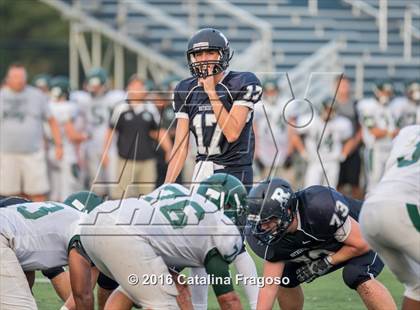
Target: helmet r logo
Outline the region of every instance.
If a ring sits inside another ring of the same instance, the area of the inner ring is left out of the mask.
[[[282,206],[286,205],[289,200],[291,195],[290,193],[286,193],[281,187],[277,187],[279,188],[276,188],[271,197],[272,200],[275,200],[279,202]]]

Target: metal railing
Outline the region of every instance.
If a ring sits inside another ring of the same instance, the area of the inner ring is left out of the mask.
[[[339,50],[345,46],[344,42],[333,40],[323,46],[293,69],[287,73],[288,79],[281,79],[279,85],[283,95],[281,100],[291,100],[288,91],[291,87],[292,94],[296,99],[301,100],[305,99],[316,105],[320,104],[324,100],[332,96],[332,87],[334,79],[343,73],[343,68],[341,63],[339,60]]]
[[[259,31],[261,39],[252,44],[240,55],[237,56],[232,63],[232,67],[239,68],[243,70],[250,70],[251,67],[258,65],[260,70],[270,72],[274,70],[272,58],[272,31],[270,23],[267,22],[255,16],[247,11],[224,0],[206,0],[208,3],[230,15],[243,23],[251,26]],[[240,57],[242,54],[246,57]],[[248,59],[252,59],[251,63]]]
[[[114,54],[114,74],[115,86],[121,88],[124,84],[123,77],[124,79],[124,57],[123,48],[137,54],[138,62],[138,67],[154,66],[154,70],[149,71],[153,76],[154,80],[158,81],[163,79],[167,73],[173,73],[179,76],[187,76],[187,70],[174,61],[163,55],[156,53],[151,53],[150,48],[128,36],[123,29],[116,29],[99,20],[88,15],[77,4],[81,2],[75,1],[74,5],[70,5],[60,0],[39,0],[42,2],[54,8],[60,12],[64,18],[70,21],[69,54],[70,70],[70,80],[73,87],[77,88],[79,73],[78,64],[79,56],[85,72],[91,68],[94,64],[100,63],[101,46],[101,40],[96,36],[106,36],[114,45],[113,52],[108,54]],[[92,53],[92,60],[87,45],[83,35],[87,30],[94,34]],[[124,18],[120,14],[119,19]]]
[[[362,12],[375,18],[378,27],[379,33],[379,46],[382,51],[386,51],[388,46],[388,4],[387,0],[379,0],[379,8],[376,8],[362,0],[342,0],[346,3],[352,6],[353,14],[357,16]]]
[[[420,68],[420,59],[412,59],[408,61],[402,58],[387,57],[363,58],[351,57],[341,58],[340,62],[345,66],[355,66],[355,85],[354,89],[355,93],[355,99],[359,100],[364,97],[364,92],[365,76],[366,66],[370,66],[387,67],[390,76],[392,73],[390,72],[395,72],[395,68],[399,65],[410,67],[415,67]]]
[[[413,26],[413,15],[420,16],[420,7],[413,5],[411,5],[405,10],[403,27],[402,28],[404,44],[404,59],[408,61],[412,59],[412,37],[420,41],[420,29]]]

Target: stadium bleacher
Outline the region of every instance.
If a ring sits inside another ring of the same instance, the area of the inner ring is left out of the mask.
[[[420,66],[420,41],[413,37],[412,56],[408,62],[404,57],[403,25],[406,9],[414,5],[414,1],[404,0],[388,0],[388,40],[386,49],[382,50],[379,45],[379,30],[376,18],[362,11],[358,13],[352,8],[351,1],[317,1],[316,12],[311,12],[307,0],[230,0],[228,6],[214,5],[214,1],[162,0],[127,1],[107,0],[52,0],[78,6],[91,16],[127,34],[157,53],[167,57],[182,66],[186,65],[185,52],[186,42],[194,29],[211,26],[219,29],[225,33],[238,57],[253,43],[261,39],[261,31],[245,20],[237,18],[232,11],[239,10],[249,13],[258,21],[268,23],[271,33],[272,69],[278,72],[288,72],[312,55],[319,49],[334,40],[344,43],[339,51],[339,60],[346,75],[355,81],[357,65],[363,64],[363,93],[368,96],[373,80],[388,77],[395,81],[397,91],[402,91],[403,82],[419,76]],[[374,9],[378,9],[379,5],[377,0],[368,0],[362,2]],[[413,26],[420,29],[420,16],[413,15]]]

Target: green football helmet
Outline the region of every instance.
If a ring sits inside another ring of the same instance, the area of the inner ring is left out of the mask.
[[[68,78],[64,76],[57,76],[53,78],[52,78],[50,82],[50,93],[52,97],[52,98],[57,99],[64,96],[67,100],[68,99],[70,92],[70,83]]]
[[[43,73],[35,76],[34,77],[32,81],[32,84],[36,87],[47,90],[49,89],[51,77],[49,74]]]
[[[87,84],[93,86],[105,85],[108,79],[108,75],[104,68],[93,68],[87,73],[86,78]]]
[[[385,105],[389,103],[394,95],[394,88],[393,84],[391,80],[379,80],[374,83],[373,87],[373,91],[374,95],[380,104]]]
[[[275,90],[279,91],[278,79],[271,78],[263,81],[263,89],[266,90]]]
[[[91,212],[96,207],[104,202],[103,198],[99,196],[93,192],[87,191],[81,191],[72,194],[65,199],[63,203],[67,205],[77,209],[82,212],[87,213]]]
[[[227,216],[236,224],[239,217],[244,214],[246,207],[247,190],[240,180],[230,174],[222,173],[216,173],[200,183],[197,190],[197,193],[205,197],[217,206],[221,210],[223,210],[225,215]]]

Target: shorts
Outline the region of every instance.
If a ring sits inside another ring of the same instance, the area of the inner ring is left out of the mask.
[[[89,257],[98,269],[106,276],[114,280],[120,285],[117,289],[123,293],[137,305],[139,305],[146,309],[178,309],[176,298],[178,293],[175,284],[164,279],[171,278],[169,271],[165,263],[161,257],[157,255],[153,247],[145,240],[138,236],[129,236],[117,235],[113,236],[89,235],[81,235],[80,237],[84,248]],[[154,275],[163,281],[158,283],[153,283]],[[115,253],[124,253],[123,260],[121,255],[115,255]]]
[[[342,186],[347,184],[355,186],[359,186],[359,182],[361,169],[361,157],[358,149],[356,149],[345,161],[341,163],[340,168],[338,186]]]
[[[23,154],[13,153],[0,153],[0,194],[5,196],[16,195],[22,193],[29,195],[41,195],[49,193],[50,188],[47,171],[47,163],[44,150],[41,150],[34,153]]]

